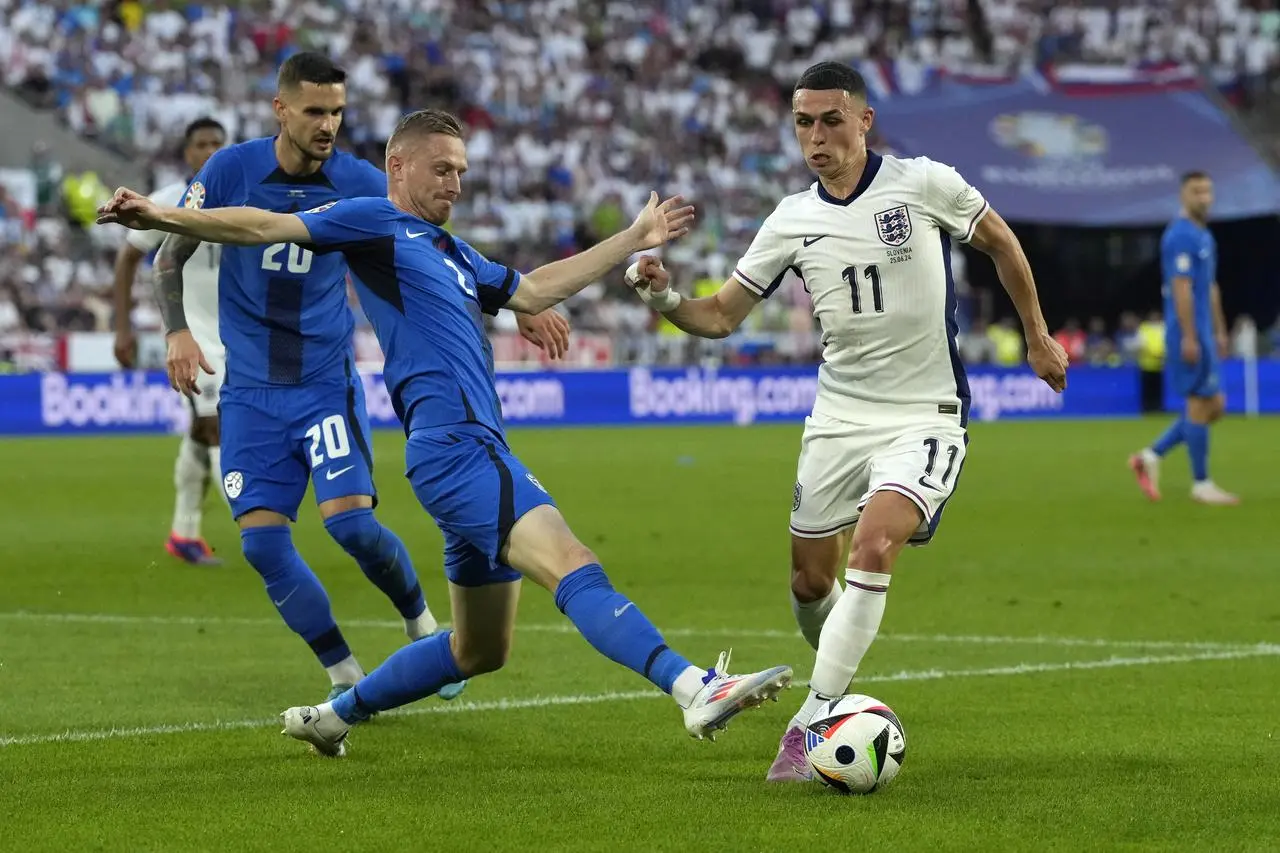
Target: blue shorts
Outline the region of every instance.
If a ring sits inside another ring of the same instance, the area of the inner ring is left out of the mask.
[[[1166,376],[1171,388],[1181,397],[1213,397],[1220,392],[1219,366],[1216,357],[1204,356],[1196,364],[1189,364],[1178,357],[1177,350],[1171,350],[1166,369]]]
[[[521,574],[499,560],[500,553],[514,524],[526,513],[540,505],[555,506],[553,498],[496,434],[481,426],[468,424],[412,431],[406,443],[406,474],[418,499],[438,525],[445,539],[444,566],[447,578],[455,585],[473,587],[520,580]]]
[[[219,409],[224,489],[235,518],[255,509],[272,510],[295,520],[309,481],[314,480],[316,503],[347,496],[369,495],[376,501],[369,425],[361,381],[356,375],[348,380],[321,384],[266,387],[223,387]]]

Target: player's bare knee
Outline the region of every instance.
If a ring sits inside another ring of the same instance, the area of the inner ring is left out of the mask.
[[[894,541],[887,531],[872,531],[864,535],[855,537],[848,561],[848,568],[867,572],[888,574],[892,572],[894,560],[902,545]]]
[[[810,602],[819,600],[830,594],[835,582],[848,541],[847,536],[842,534],[818,539],[798,537],[793,534],[791,549],[791,591],[799,602]]]

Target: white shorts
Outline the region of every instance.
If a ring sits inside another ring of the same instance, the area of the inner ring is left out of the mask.
[[[189,395],[187,398],[191,406],[194,418],[202,418],[217,417],[220,398],[220,390],[225,378],[225,357],[206,355],[206,359],[215,372],[211,375],[198,368],[196,385],[200,392],[200,395]]]
[[[908,544],[927,545],[937,528],[943,508],[953,492],[966,455],[967,433],[955,418],[917,419],[907,422],[876,424],[853,424],[818,414],[806,418],[790,520],[790,532],[802,538],[824,538],[856,525],[864,506],[877,491],[895,491],[917,504],[923,519]]]

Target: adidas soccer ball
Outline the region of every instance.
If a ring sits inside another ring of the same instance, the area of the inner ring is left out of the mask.
[[[818,779],[828,786],[845,793],[867,794],[878,790],[896,777],[905,757],[905,735],[900,721],[888,706],[876,699],[863,695],[849,695],[828,702],[816,712],[805,729],[805,754]]]

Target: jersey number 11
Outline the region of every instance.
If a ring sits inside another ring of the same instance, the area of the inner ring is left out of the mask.
[[[876,313],[884,313],[883,295],[879,270],[877,265],[869,265],[864,269],[864,274],[871,284],[873,306]],[[858,314],[862,313],[862,300],[858,280],[858,267],[850,266],[845,268],[842,274],[844,279],[849,285],[851,292],[853,313]]]

